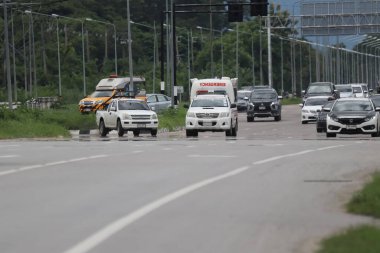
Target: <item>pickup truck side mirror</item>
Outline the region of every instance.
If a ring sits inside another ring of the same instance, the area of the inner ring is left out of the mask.
[[[330,112],[331,110],[331,108],[323,108],[322,111],[325,112]]]
[[[237,108],[237,107],[236,103],[232,103],[230,107],[233,108]]]
[[[301,103],[299,105],[301,108],[305,105]]]

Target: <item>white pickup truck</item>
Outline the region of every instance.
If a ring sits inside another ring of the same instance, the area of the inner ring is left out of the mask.
[[[197,95],[192,101],[188,110],[186,117],[186,136],[189,137],[194,136],[198,136],[198,132],[212,131],[213,132],[225,132],[226,136],[237,136],[238,126],[238,114],[236,104],[231,102],[227,95]]]
[[[129,131],[132,131],[134,136],[138,137],[140,133],[145,132],[149,132],[154,138],[157,134],[158,124],[158,118],[156,113],[150,109],[146,102],[138,99],[119,98],[113,99],[106,110],[98,110],[96,113],[96,122],[98,126],[100,136],[105,136],[112,130],[116,130],[120,137]]]

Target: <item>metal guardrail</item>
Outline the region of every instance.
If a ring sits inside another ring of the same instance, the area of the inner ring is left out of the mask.
[[[38,97],[35,99],[33,99],[26,101],[26,105],[28,109],[48,109],[52,107],[53,105],[59,101],[58,97]]]

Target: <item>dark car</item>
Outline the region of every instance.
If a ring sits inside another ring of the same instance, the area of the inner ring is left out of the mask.
[[[377,107],[380,107],[380,94],[374,94],[370,96],[370,98],[374,104],[376,108]]]
[[[281,108],[282,108],[280,100],[282,97],[277,94],[276,90],[271,88],[267,89],[259,89],[252,92],[249,100],[249,104],[247,110],[247,122],[253,122],[255,117],[263,118],[264,117],[274,117],[275,121],[281,121]]]
[[[240,111],[246,111],[248,106],[248,101],[252,91],[246,90],[238,90],[237,93],[237,103],[236,101],[237,106],[237,110]]]
[[[324,106],[323,104],[321,111],[318,112],[316,123],[316,129],[318,133],[325,132],[326,132],[326,117],[328,113],[328,111],[330,111],[332,106],[334,102],[334,100],[327,102]]]
[[[303,101],[307,100],[305,99],[312,96],[330,96],[336,99],[340,98],[339,92],[336,88],[334,84],[330,82],[316,82],[309,84],[308,88],[306,91],[302,91],[303,95]]]

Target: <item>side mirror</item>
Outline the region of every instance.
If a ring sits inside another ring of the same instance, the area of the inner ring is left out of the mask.
[[[331,112],[331,108],[323,108],[322,111],[325,112]]]
[[[306,91],[304,90],[303,89],[301,93],[303,97],[304,94],[305,96]]]
[[[116,108],[114,107],[110,107],[110,111],[116,111]]]
[[[369,92],[372,93],[373,91],[373,89],[369,89]]]
[[[234,103],[232,103],[230,107],[233,108],[237,108],[237,105]]]
[[[301,108],[305,105],[301,103],[299,105]]]
[[[283,97],[282,96],[278,96],[278,99],[283,99]]]
[[[152,111],[155,111],[155,107],[153,106],[150,107]]]
[[[187,108],[188,110],[189,106],[188,104],[184,104],[183,106],[186,110]]]
[[[376,107],[375,110],[375,111],[380,112],[380,107]]]

